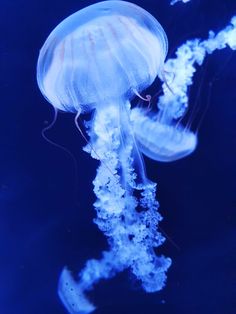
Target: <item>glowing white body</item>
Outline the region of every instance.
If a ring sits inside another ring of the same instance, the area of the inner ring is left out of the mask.
[[[137,142],[138,147],[143,154],[152,159],[158,161],[165,162],[169,162],[177,160],[187,156],[192,153],[195,149],[197,144],[197,137],[194,133],[180,125],[179,126],[168,124],[161,123],[157,118],[152,118],[145,114],[145,111],[138,108],[132,109],[131,118],[131,122],[132,120],[134,134]]]

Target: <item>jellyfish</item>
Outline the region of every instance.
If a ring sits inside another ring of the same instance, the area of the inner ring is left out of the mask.
[[[165,286],[166,272],[171,264],[171,259],[157,254],[156,250],[165,240],[157,227],[162,218],[158,211],[159,205],[156,199],[156,184],[147,178],[141,150],[136,138],[131,117],[131,100],[151,84],[157,77],[162,78],[164,61],[167,53],[167,37],[161,25],[152,15],[137,5],[123,1],[104,1],[87,7],[73,14],[60,23],[49,36],[40,51],[37,67],[37,81],[42,94],[56,110],[71,112],[75,113],[75,123],[78,128],[78,117],[85,113],[94,112],[87,126],[88,142],[84,149],[100,162],[93,182],[96,199],[94,205],[97,215],[95,222],[99,228],[107,237],[110,250],[102,252],[101,259],[90,259],[75,279],[68,269],[64,268],[59,279],[58,294],[69,313],[90,313],[96,308],[88,299],[86,294],[100,279],[107,279],[128,268],[138,279],[146,292],[157,292]]]
[[[196,132],[192,132],[188,126],[183,126],[179,120],[175,120],[172,115],[168,114],[169,108],[165,107],[163,110],[159,110],[159,112],[154,114],[149,112],[145,109],[137,108],[132,109],[131,114],[131,119],[136,140],[139,150],[146,156],[154,160],[162,162],[172,162],[190,155],[196,148],[197,144],[197,136]]]
[[[216,34],[210,30],[208,39],[203,40],[197,39],[189,40],[178,48],[176,54],[176,58],[168,59],[164,66],[167,73],[170,73],[173,79],[171,79],[171,89],[165,82],[163,85],[164,94],[158,100],[156,114],[145,108],[134,108],[131,112],[131,119],[137,144],[141,152],[148,157],[157,161],[166,162],[171,162],[187,156],[194,152],[197,146],[198,140],[197,131],[190,130],[193,115],[191,113],[189,122],[184,126],[181,122],[186,112],[189,108],[188,104],[189,100],[187,94],[189,86],[193,83],[193,77],[196,70],[196,65],[201,66],[207,54],[212,54],[215,50],[223,49],[227,47],[236,51],[236,16],[231,19],[230,24]]]

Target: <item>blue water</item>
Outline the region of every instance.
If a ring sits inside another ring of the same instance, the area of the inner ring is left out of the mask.
[[[107,248],[106,239],[92,222],[95,215],[92,205],[94,201],[91,182],[96,172],[97,162],[82,150],[84,142],[74,125],[72,114],[60,114],[55,126],[46,134],[51,140],[68,148],[77,160],[77,171],[70,156],[63,151],[49,144],[42,138],[41,131],[53,117],[52,107],[42,98],[36,82],[36,64],[39,50],[49,33],[62,19],[83,7],[93,3],[93,1],[3,1],[0,14],[1,27],[0,62],[1,123],[0,142],[1,147],[0,174],[0,314],[66,314],[57,294],[58,277],[65,264],[76,273],[82,268],[86,260],[93,257],[99,258],[100,251]],[[161,205],[160,210],[164,219],[160,226],[168,238],[165,243],[157,252],[171,257],[173,262],[168,274],[167,286],[156,294],[146,294],[127,270],[113,279],[99,283],[89,296],[99,308],[95,313],[108,314],[146,313],[151,314],[236,314],[236,150],[236,93],[235,89],[236,73],[236,54],[229,49],[224,49],[209,56],[194,78],[194,84],[190,90],[190,107],[196,105],[199,110],[196,116],[196,126],[207,108],[199,132],[199,143],[196,151],[190,157],[168,164],[157,163],[145,158],[149,178],[158,183],[157,197]],[[175,49],[189,38],[206,38],[210,29],[217,31],[225,27],[236,12],[236,0],[193,0],[189,3],[170,6],[168,0],[153,1],[134,1],[154,15],[164,27],[169,40],[169,57],[173,57]],[[160,88],[157,82],[148,90],[153,94]]]

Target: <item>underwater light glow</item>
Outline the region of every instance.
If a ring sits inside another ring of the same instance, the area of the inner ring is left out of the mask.
[[[174,5],[176,3],[182,1],[180,2],[186,3],[190,1],[191,0],[172,0],[171,3],[171,5]]]
[[[164,30],[156,19],[145,10],[134,4],[123,1],[103,1],[80,10],[63,21],[52,31],[41,49],[37,66],[37,82],[42,93],[55,109],[76,113],[75,123],[78,128],[77,118],[81,114],[94,111],[93,119],[87,124],[88,145],[83,149],[100,162],[93,184],[96,198],[94,205],[97,215],[95,222],[101,231],[106,235],[110,250],[102,252],[101,260],[90,259],[75,279],[65,266],[59,279],[58,290],[59,296],[70,314],[91,313],[96,307],[89,301],[86,295],[101,279],[109,279],[125,269],[129,269],[137,278],[146,292],[157,292],[165,286],[166,272],[171,264],[171,259],[157,254],[155,250],[166,240],[159,231],[158,225],[162,218],[158,211],[159,205],[155,197],[156,191],[156,184],[150,181],[146,176],[142,154],[159,161],[170,162],[186,156],[195,150],[197,142],[196,135],[188,129],[184,129],[178,121],[183,115],[188,105],[187,89],[192,83],[192,78],[195,71],[195,64],[201,65],[206,54],[225,47],[236,48],[236,18],[233,18],[230,25],[216,35],[211,31],[208,39],[204,41],[198,39],[189,41],[177,50],[176,59],[171,59],[164,63],[167,52],[167,40]],[[164,95],[160,97],[158,104],[158,112],[156,116],[149,116],[146,111],[138,108],[131,109],[130,101],[154,82],[157,76],[164,80],[164,70],[174,75],[170,90],[165,82],[163,86]]]

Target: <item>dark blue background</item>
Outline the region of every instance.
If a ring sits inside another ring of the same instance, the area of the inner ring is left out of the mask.
[[[0,23],[0,92],[1,96],[0,115],[0,148],[0,314],[59,314],[66,313],[57,296],[57,280],[63,266],[67,265],[75,272],[80,270],[88,258],[99,258],[101,250],[107,248],[106,239],[92,222],[95,213],[92,206],[94,199],[91,182],[95,175],[97,163],[82,151],[83,141],[75,128],[72,114],[60,114],[54,128],[48,132],[48,137],[66,147],[73,153],[78,163],[77,184],[73,162],[69,155],[46,142],[41,135],[41,130],[53,117],[53,112],[38,90],[35,77],[36,63],[39,50],[51,30],[64,18],[83,7],[93,3],[93,1],[64,0],[54,1],[38,0],[30,1],[16,0],[1,2]],[[158,251],[173,258],[173,266],[169,269],[167,287],[157,294],[145,294],[128,271],[111,280],[99,283],[90,295],[98,308],[97,313],[106,314],[110,313],[119,314],[139,313],[156,314],[236,314],[236,106],[236,53],[226,49],[210,56],[196,75],[194,84],[190,92],[190,107],[196,102],[200,109],[209,106],[199,132],[199,144],[195,153],[188,158],[169,164],[154,163],[146,158],[147,171],[150,178],[158,183],[158,198],[164,218],[161,227],[170,238]],[[168,35],[171,57],[179,45],[188,39],[197,37],[206,38],[209,29],[219,30],[225,27],[236,10],[236,0],[194,0],[184,5],[180,3],[172,7],[168,0],[152,1],[133,1],[149,11],[160,21]]]

